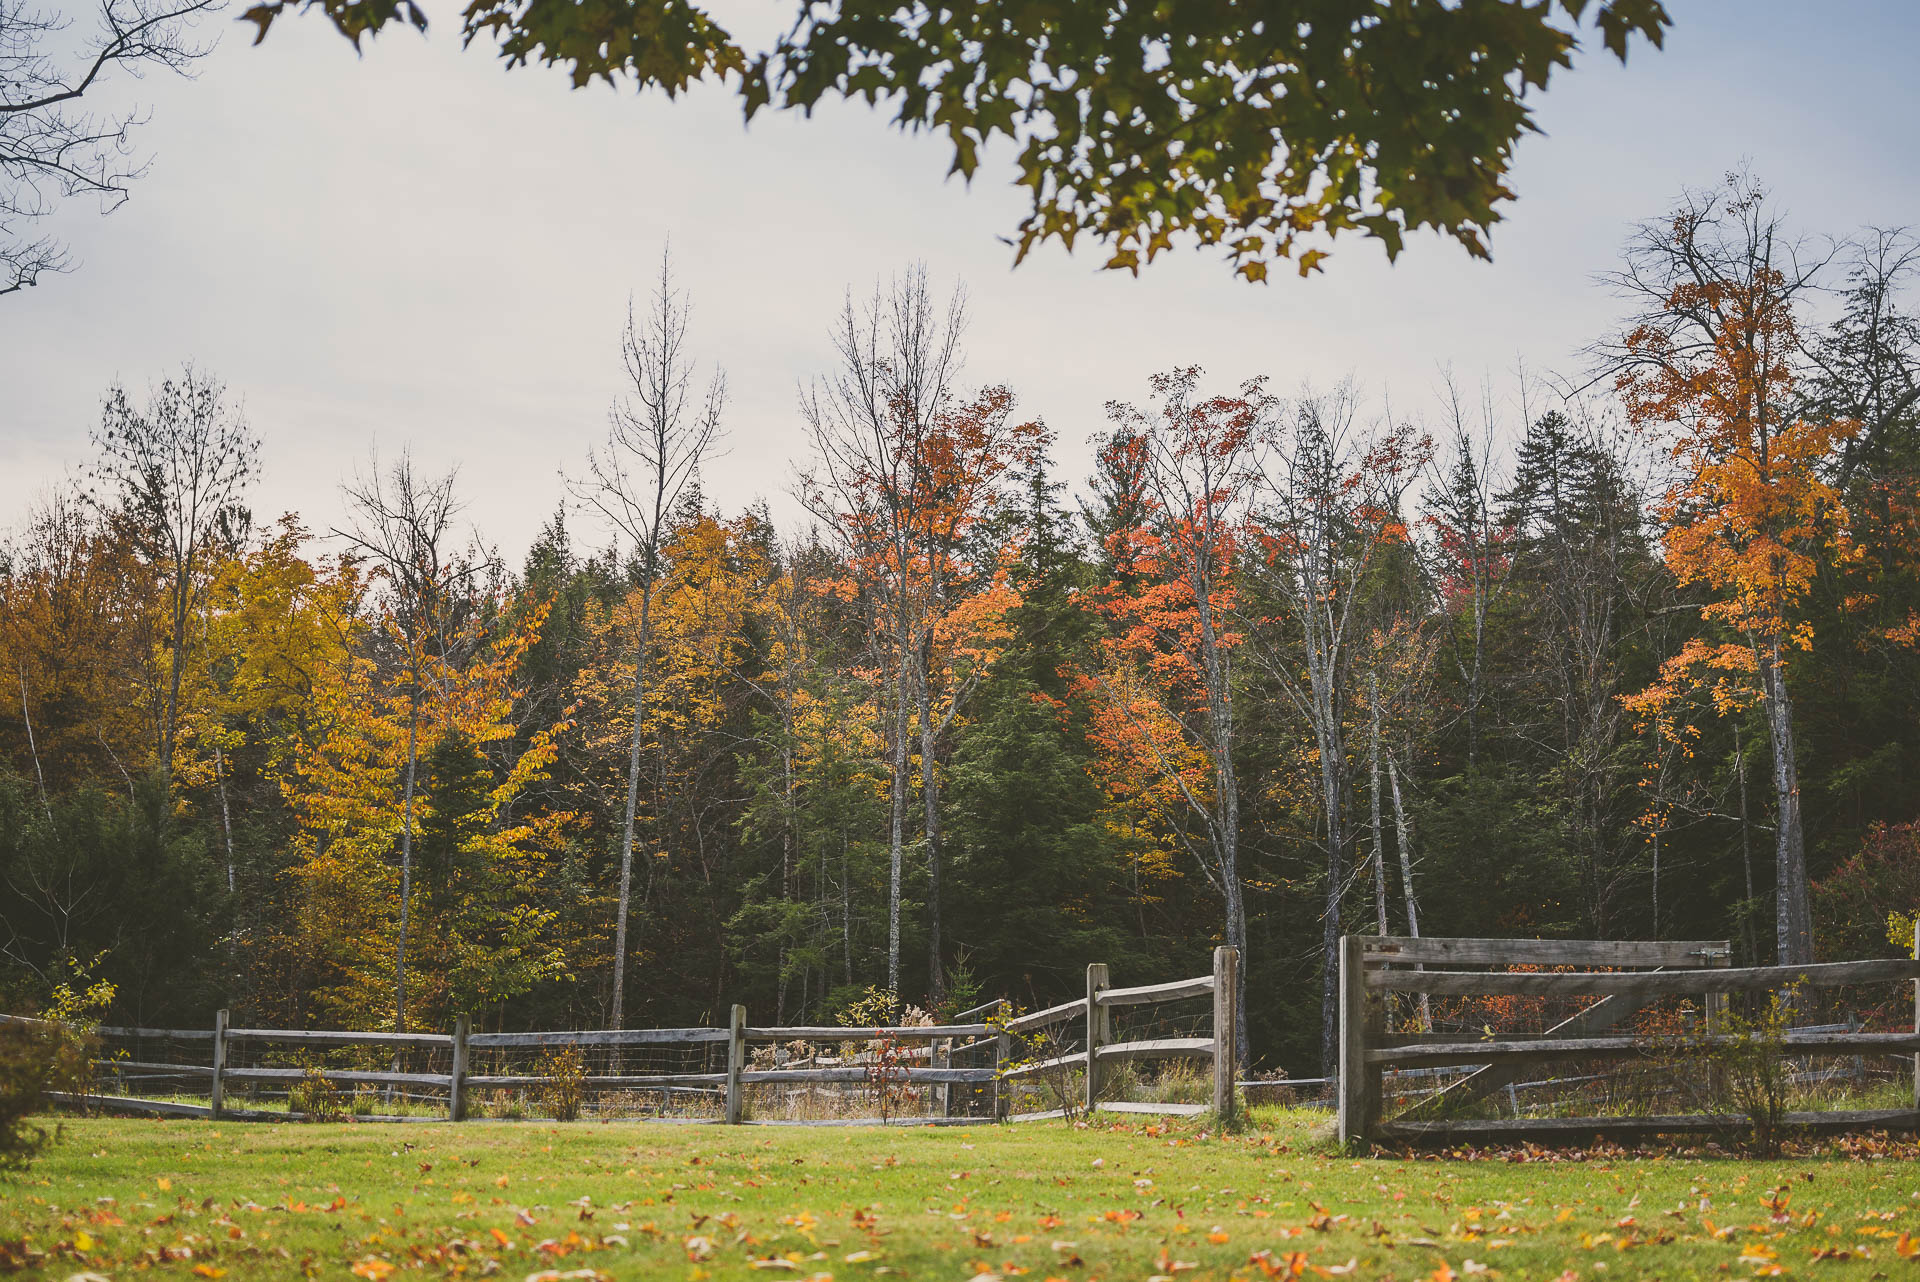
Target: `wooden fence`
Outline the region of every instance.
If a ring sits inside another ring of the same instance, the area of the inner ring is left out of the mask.
[[[609,1065],[632,1048],[674,1048],[722,1053],[723,1070],[655,1073],[580,1072],[578,1087],[614,1091],[696,1092],[718,1098],[718,1117],[734,1125],[747,1119],[747,1087],[776,1084],[932,1088],[936,1113],[917,1122],[1004,1121],[1010,1113],[1008,1082],[1036,1069],[1013,1063],[1014,1034],[1091,1010],[1087,1043],[1094,1053],[1065,1057],[1090,1064],[1087,1098],[1094,1099],[1100,1067],[1130,1059],[1209,1057],[1214,1061],[1214,1109],[1229,1115],[1233,1106],[1233,1038],[1191,1038],[1114,1044],[1110,1035],[1110,1008],[1212,995],[1216,1028],[1233,1028],[1235,952],[1220,948],[1212,975],[1144,988],[1110,989],[1104,964],[1089,967],[1088,997],[1015,1020],[1003,1000],[961,1014],[987,1019],[929,1026],[751,1026],[744,1006],[733,1005],[727,1027],[529,1032],[475,1032],[463,1016],[450,1033],[398,1033],[232,1027],[223,1009],[210,1030],[100,1026],[101,1037],[140,1044],[185,1044],[192,1059],[144,1058],[122,1054],[95,1060],[96,1086],[113,1081],[157,1084],[165,1094],[206,1094],[206,1105],[103,1091],[81,1096],[55,1095],[54,1102],[152,1114],[255,1120],[301,1118],[303,1113],[254,1109],[229,1102],[236,1086],[286,1091],[315,1082],[429,1096],[452,1122],[469,1117],[476,1092],[550,1088],[556,1080],[551,1072],[475,1072],[474,1063],[518,1052],[576,1049]],[[749,1050],[755,1043],[831,1045],[894,1043],[886,1056],[865,1052],[854,1062],[783,1064],[753,1067]],[[390,1068],[238,1064],[235,1051],[266,1044],[310,1062],[312,1052],[358,1048],[377,1064],[392,1056]],[[985,1117],[957,1116],[955,1088],[978,1088],[986,1097]],[[445,1066],[434,1071],[399,1071],[405,1053]],[[1107,1104],[1101,1107],[1202,1113],[1204,1107]],[[952,1063],[967,1052],[992,1064],[969,1067]],[[0,1025],[39,1022],[0,1014]],[[414,1115],[385,1120],[435,1120]]]
[[[1016,1065],[1002,1073],[1008,1080],[1074,1069],[1082,1070],[1085,1110],[1144,1113],[1201,1114],[1210,1110],[1224,1121],[1231,1121],[1236,1105],[1235,1091],[1238,951],[1227,946],[1214,949],[1212,974],[1155,985],[1123,988],[1110,987],[1108,966],[1101,962],[1088,965],[1086,995],[1073,1001],[1004,1021],[1007,1034],[1028,1034],[1078,1019],[1084,1022],[1084,1049]],[[1126,1061],[1188,1058],[1211,1061],[1211,1105],[1101,1100],[1103,1069]],[[1212,997],[1211,1035],[1203,1037],[1160,1038],[1114,1041],[1111,1022],[1114,1008],[1173,1002],[1205,996]],[[1060,1115],[1065,1109],[1027,1116],[1036,1119]]]
[[[1698,1055],[1711,1066],[1713,1052],[1746,1035],[1726,1031],[1727,994],[1801,989],[1811,991],[1863,984],[1914,981],[1913,1032],[1867,1032],[1851,1026],[1785,1030],[1780,1050],[1792,1056],[1920,1053],[1920,935],[1917,931],[1914,958],[1733,969],[1728,941],[1566,941],[1346,936],[1340,942],[1338,1132],[1342,1142],[1468,1138],[1542,1139],[1741,1129],[1750,1124],[1743,1114],[1719,1113],[1471,1119],[1447,1115],[1517,1080],[1525,1067],[1551,1061],[1598,1061]],[[1385,1000],[1390,993],[1440,997],[1599,998],[1537,1035],[1388,1032]],[[1785,1126],[1817,1130],[1920,1129],[1920,1054],[1914,1054],[1911,1108],[1787,1113]],[[1390,1119],[1383,1114],[1383,1073],[1451,1065],[1478,1066]],[[1701,997],[1698,1032],[1612,1033],[1661,997]],[[1583,967],[1579,970],[1486,970],[1511,966]]]

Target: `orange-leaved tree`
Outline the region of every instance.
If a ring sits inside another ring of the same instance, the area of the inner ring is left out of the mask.
[[[801,405],[814,445],[815,463],[801,478],[800,499],[840,541],[851,585],[868,603],[881,667],[892,676],[888,987],[898,997],[900,980],[900,913],[914,719],[917,713],[923,832],[928,860],[929,987],[941,995],[939,742],[971,687],[966,670],[947,671],[938,664],[940,620],[970,593],[994,581],[995,563],[975,564],[971,536],[1006,503],[1005,481],[1030,465],[1045,449],[1047,434],[1041,423],[1016,421],[1012,392],[996,385],[966,397],[958,384],[966,302],[957,289],[942,316],[934,302],[924,267],[919,267],[860,310],[847,301],[834,332],[839,368],[805,392]]]
[[[1108,412],[1116,427],[1103,449],[1105,472],[1131,478],[1139,519],[1107,532],[1105,540],[1114,578],[1099,593],[1098,607],[1111,624],[1100,670],[1084,678],[1095,705],[1092,733],[1110,780],[1125,772],[1140,780],[1135,796],[1156,806],[1162,824],[1179,839],[1222,899],[1225,942],[1246,954],[1246,914],[1239,858],[1239,787],[1235,765],[1234,656],[1243,638],[1236,625],[1238,564],[1246,542],[1250,461],[1268,400],[1259,379],[1233,393],[1205,394],[1199,367],[1185,367],[1151,377],[1154,404],[1147,411],[1116,401]],[[1244,999],[1235,1039],[1245,1063],[1247,1039]]]
[[[1658,504],[1666,563],[1681,585],[1699,585],[1705,629],[1663,664],[1658,682],[1626,702],[1686,752],[1699,736],[1686,711],[1704,696],[1721,716],[1760,702],[1769,728],[1776,815],[1776,945],[1781,965],[1811,961],[1812,933],[1789,671],[1791,655],[1815,644],[1802,606],[1823,562],[1851,556],[1845,507],[1821,469],[1855,429],[1849,421],[1811,421],[1788,412],[1797,342],[1794,301],[1811,277],[1753,181],[1735,174],[1722,192],[1688,193],[1671,216],[1642,226],[1615,281],[1643,307],[1627,334],[1604,349],[1632,423],[1666,439],[1676,469]]]

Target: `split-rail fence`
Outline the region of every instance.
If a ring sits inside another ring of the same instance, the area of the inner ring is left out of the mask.
[[[949,1024],[857,1027],[750,1025],[745,1006],[733,1005],[727,1027],[475,1032],[463,1016],[449,1033],[238,1028],[219,1010],[211,1028],[182,1029],[100,1026],[97,1035],[117,1042],[187,1049],[170,1059],[125,1054],[96,1058],[94,1089],[86,1094],[54,1094],[53,1103],[114,1111],[241,1120],[300,1120],[302,1112],[248,1108],[241,1094],[258,1089],[286,1094],[319,1083],[444,1101],[444,1111],[395,1115],[378,1120],[466,1120],[481,1092],[548,1091],[560,1083],[548,1063],[535,1063],[536,1071],[485,1071],[516,1054],[579,1051],[582,1064],[617,1065],[621,1055],[653,1051],[692,1054],[721,1065],[717,1070],[641,1073],[579,1069],[571,1085],[588,1090],[698,1094],[713,1103],[713,1120],[736,1124],[748,1120],[748,1087],[767,1085],[871,1087],[875,1095],[904,1086],[933,1088],[938,1113],[909,1119],[920,1125],[1007,1120],[1014,1082],[1043,1068],[1017,1058],[1019,1035],[1085,1013],[1088,1049],[1064,1059],[1086,1066],[1087,1099],[1094,1100],[1102,1068],[1130,1060],[1184,1058],[1212,1060],[1213,1109],[1226,1117],[1233,1112],[1236,950],[1216,949],[1212,974],[1139,988],[1111,988],[1103,963],[1089,967],[1087,997],[1018,1018],[1004,999],[976,1008]],[[1171,1002],[1211,995],[1215,1036],[1116,1042],[1111,1035],[1111,1010],[1118,1006]],[[830,1063],[781,1064],[785,1049],[776,1050],[771,1068],[749,1062],[753,1045],[889,1046]],[[347,1068],[310,1062],[314,1054],[355,1049],[377,1063],[391,1056],[390,1068]],[[1103,1102],[1102,1107],[1141,1112],[1204,1113],[1206,1105]],[[167,1096],[204,1096],[206,1103],[104,1090],[115,1082],[144,1084]],[[964,1115],[957,1106],[956,1088],[985,1098],[979,1115]],[[272,1047],[281,1063],[238,1062],[263,1047]],[[400,1071],[404,1055],[434,1063],[437,1071]],[[0,1025],[39,1023],[23,1017],[0,1015]],[[955,1056],[983,1061],[955,1067]]]
[[[1671,1114],[1469,1118],[1458,1113],[1542,1063],[1696,1058],[1714,1073],[1714,1053],[1756,1036],[1752,1029],[1727,1031],[1728,995],[1821,990],[1913,980],[1913,1031],[1866,1031],[1846,1026],[1780,1030],[1776,1052],[1784,1056],[1914,1055],[1911,1107],[1785,1113],[1783,1126],[1805,1130],[1920,1130],[1920,936],[1917,929],[1913,958],[1733,969],[1729,941],[1606,941],[1345,936],[1340,947],[1338,1133],[1343,1142],[1491,1139],[1561,1141],[1596,1137],[1741,1130],[1751,1125],[1751,1116],[1724,1112]],[[1538,1034],[1388,1031],[1387,995],[1432,998],[1597,999]],[[1390,1119],[1383,1112],[1383,1075],[1442,1066],[1475,1066]],[[1699,997],[1699,1029],[1622,1033],[1649,1004],[1673,997]]]

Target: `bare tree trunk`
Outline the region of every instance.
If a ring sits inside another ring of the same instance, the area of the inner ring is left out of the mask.
[[[783,793],[781,880],[783,903],[791,904],[794,898],[793,875],[795,840],[793,817],[795,783],[794,779],[792,741],[791,690],[788,685],[783,691],[783,736],[781,750]],[[778,960],[779,972],[776,1007],[776,1023],[786,1025],[788,977],[787,972],[788,944],[783,933]],[[807,979],[803,970],[800,1002],[803,1010],[806,1002]]]
[[[1771,741],[1776,809],[1777,920],[1776,927],[1777,960],[1780,965],[1809,964],[1812,960],[1811,916],[1794,740],[1792,706],[1777,639],[1771,639],[1760,657]]]
[[[897,1002],[900,992],[901,908],[903,877],[904,818],[907,802],[908,755],[910,735],[908,673],[910,645],[902,627],[896,685],[893,776],[891,783],[891,814],[890,818],[888,987]]]
[[[655,554],[650,547],[645,554],[647,562],[640,606],[640,619],[635,646],[632,726],[620,864],[620,888],[616,911],[613,984],[610,1007],[609,1026],[616,1029],[624,1027],[624,998],[632,871],[645,711],[645,681],[650,651],[650,606]]]
[[[1754,910],[1757,896],[1754,882],[1748,785],[1744,749],[1737,720],[1734,725],[1739,806],[1741,848],[1745,890],[1745,904],[1742,914],[1742,929],[1750,965],[1758,956],[1757,945],[1753,927]]]
[[[1420,929],[1413,871],[1412,848],[1412,827],[1403,802],[1397,765],[1390,754],[1387,765],[1395,818],[1409,936],[1420,938]],[[1428,994],[1420,994],[1421,1028],[1425,1032],[1432,1027]]]
[[[850,987],[853,983],[854,974],[851,953],[851,933],[850,882],[849,858],[844,832],[842,838],[841,904],[843,959],[843,982]]]
[[[1379,734],[1380,730],[1378,674],[1369,673],[1370,734],[1369,739],[1370,811],[1377,933],[1383,937],[1389,933],[1387,900],[1388,892],[1383,842],[1381,776]]]
[[[405,1032],[406,950],[409,925],[411,850],[416,782],[419,708],[418,674],[416,668],[410,700],[408,732],[408,755],[404,785],[402,845],[402,876],[399,933],[396,955],[396,1032]]]
[[[221,811],[226,860],[225,866],[227,889],[230,895],[236,893],[235,857],[228,795],[225,778],[223,751],[217,740],[214,745],[214,760],[216,785]]]
[[[191,562],[176,567],[177,580],[172,590],[172,621],[169,687],[164,709],[160,758],[162,777],[170,791],[173,775],[173,761],[177,731],[178,703],[185,665],[187,617],[191,593],[191,577],[194,567]]]
[[[924,821],[928,865],[929,995],[936,1000],[944,996],[944,975],[942,957],[941,904],[941,841],[938,798],[939,790],[935,764],[935,731],[931,713],[930,678],[930,660],[925,651],[932,644],[930,635],[923,639],[919,654],[916,690],[918,708]]]
[[[23,719],[31,758],[33,762],[38,788],[44,811],[50,826],[53,822],[49,796],[41,762],[38,756],[34,730],[29,703],[29,694],[24,665],[18,668]]]
[[[1661,828],[1656,826],[1651,837],[1652,877],[1651,910],[1652,914],[1652,934],[1655,939],[1662,938],[1660,931],[1660,874]]]
[[[1327,881],[1323,912],[1322,960],[1323,964],[1322,1045],[1322,1074],[1331,1077],[1336,1070],[1338,1058],[1338,981],[1343,880],[1345,875],[1343,818],[1340,806],[1337,749],[1331,727],[1316,727],[1321,763],[1321,781],[1326,822],[1326,849]]]

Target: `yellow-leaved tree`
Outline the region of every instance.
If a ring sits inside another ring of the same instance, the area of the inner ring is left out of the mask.
[[[411,979],[407,1010],[414,1023],[429,1026],[503,1002],[567,971],[568,957],[541,889],[550,857],[561,847],[571,814],[516,806],[531,786],[545,779],[564,723],[516,735],[516,667],[546,622],[544,603],[517,615],[518,623],[490,634],[483,620],[508,616],[506,609],[467,608],[453,634],[410,635],[389,616],[361,633],[314,685],[315,735],[298,741],[283,790],[297,820],[298,946],[321,1015],[352,1027],[385,1028],[400,1023],[392,974],[401,929],[402,879],[397,856],[407,824],[412,824],[413,887],[407,953]],[[406,782],[410,756],[418,759],[410,806]]]

